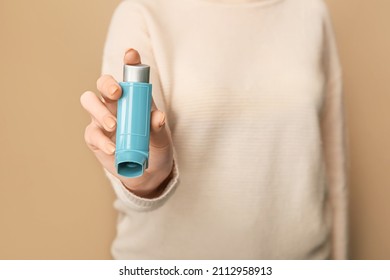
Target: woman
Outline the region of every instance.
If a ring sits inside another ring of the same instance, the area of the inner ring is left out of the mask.
[[[344,130],[341,83],[341,70],[329,15],[325,4],[320,0],[128,0],[121,3],[113,16],[104,51],[102,75],[96,83],[103,99],[90,92],[82,94],[81,103],[93,118],[85,133],[85,140],[104,168],[118,197],[114,205],[119,212],[117,235],[112,247],[113,257],[120,259],[346,259],[346,186]],[[141,177],[133,179],[118,176],[114,167],[116,102],[122,93],[117,81],[121,80],[123,52],[125,64],[150,64],[154,103],[151,121],[150,163],[147,172]]]

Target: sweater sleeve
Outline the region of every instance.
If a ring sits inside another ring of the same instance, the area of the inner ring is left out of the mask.
[[[348,259],[348,206],[347,173],[348,169],[347,154],[347,134],[346,123],[344,113],[342,77],[342,70],[340,64],[335,38],[330,16],[327,8],[324,4],[323,39],[323,67],[325,76],[324,99],[321,120],[321,128],[323,148],[324,153],[328,188],[332,222],[332,234],[331,238],[332,242],[331,255],[331,259]]]
[[[140,54],[142,63],[150,65],[150,79],[153,86],[153,98],[156,105],[162,111],[166,112],[165,104],[157,66],[153,53],[151,40],[143,14],[143,7],[134,1],[126,0],[121,2],[114,12],[110,25],[103,53],[102,74],[107,74],[111,75],[118,81],[122,80],[123,58],[126,50],[130,48],[136,49]],[[173,176],[163,192],[159,197],[151,199],[142,198],[137,196],[124,187],[120,180],[105,169],[105,172],[113,187],[118,199],[122,202],[121,204],[132,210],[149,210],[157,207],[164,203],[172,192],[178,183],[179,174],[178,169],[175,150],[174,148],[174,159]],[[168,122],[166,126],[169,132]]]

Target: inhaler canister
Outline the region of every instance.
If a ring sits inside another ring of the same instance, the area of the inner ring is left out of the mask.
[[[136,177],[141,176],[148,167],[150,132],[150,123],[152,96],[152,86],[149,81],[150,66],[143,64],[136,65],[124,65],[123,72],[123,82],[119,83],[122,89],[122,97],[118,100],[117,117],[116,146],[115,159],[116,170],[119,175],[127,177]]]

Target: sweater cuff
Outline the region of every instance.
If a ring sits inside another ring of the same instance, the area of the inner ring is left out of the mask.
[[[172,174],[172,179],[168,183],[164,190],[158,197],[150,199],[141,197],[136,195],[128,190],[118,178],[113,175],[108,171],[104,168],[105,173],[110,181],[116,195],[118,199],[124,203],[125,205],[133,210],[140,211],[146,211],[155,209],[164,204],[166,200],[170,197],[177,185],[179,181],[179,171],[176,163],[174,159]]]

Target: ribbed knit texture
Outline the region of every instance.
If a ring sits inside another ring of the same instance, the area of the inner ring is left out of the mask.
[[[347,194],[345,144],[341,71],[328,10],[322,0],[259,0],[255,1],[177,0],[130,0],[121,2],[113,17],[104,51],[103,72],[121,80],[123,54],[130,46],[140,52],[142,62],[150,65],[154,99],[159,109],[166,112],[175,150],[175,164],[174,177],[163,194],[156,199],[144,199],[136,196],[123,187],[120,181],[107,172],[118,198],[114,204],[119,213],[117,235],[112,247],[113,257],[119,259],[306,259],[347,258],[347,236],[346,226]]]

